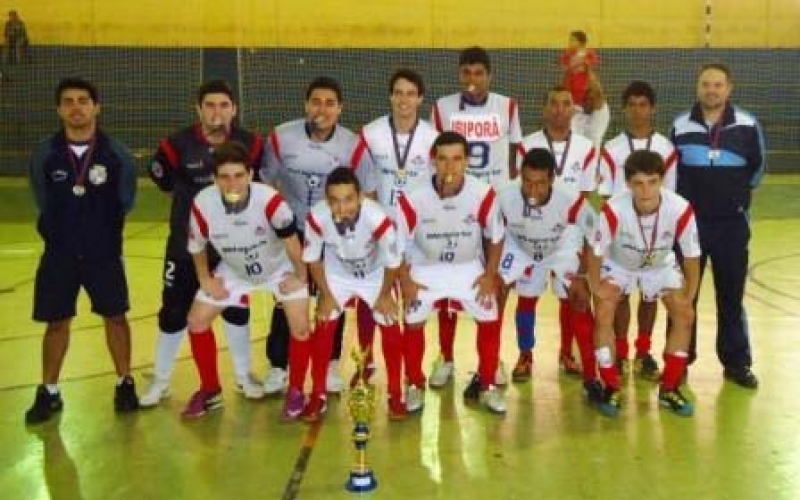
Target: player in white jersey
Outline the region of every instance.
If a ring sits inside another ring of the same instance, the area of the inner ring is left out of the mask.
[[[526,153],[521,166],[520,181],[511,184],[499,194],[500,212],[506,223],[506,240],[499,271],[506,286],[501,294],[500,308],[501,316],[509,288],[514,287],[518,295],[515,319],[520,356],[512,373],[512,379],[516,382],[528,381],[532,374],[535,333],[536,307],[539,298],[544,292],[550,279],[556,296],[563,301],[568,299],[580,267],[580,255],[583,249],[585,230],[578,226],[593,210],[583,196],[554,187],[556,163],[551,151],[541,148],[535,148]],[[600,393],[596,375],[592,337],[593,327],[591,313],[585,312],[571,317],[581,356],[586,393],[589,400],[596,401]]]
[[[383,351],[387,371],[389,416],[393,419],[405,419],[406,409],[402,400],[401,374],[402,368],[402,341],[397,304],[392,295],[392,288],[402,261],[397,242],[397,234],[391,219],[376,201],[363,197],[358,180],[351,169],[340,167],[331,173],[326,182],[326,200],[314,206],[307,218],[303,258],[319,290],[317,305],[317,324],[312,336],[312,393],[303,413],[304,420],[315,423],[326,410],[325,377],[333,345],[333,336],[340,317],[349,301],[357,299],[364,301],[370,310],[374,310],[375,320],[380,326]]]
[[[605,386],[603,398],[597,408],[606,416],[617,416],[621,405],[620,378],[614,359],[614,318],[617,305],[623,294],[629,294],[637,286],[646,298],[662,300],[668,312],[670,323],[664,354],[664,369],[659,390],[659,402],[679,415],[691,416],[694,406],[680,393],[679,386],[686,368],[694,311],[693,302],[699,283],[699,258],[701,253],[694,213],[690,204],[683,197],[663,188],[664,163],[660,154],[651,151],[641,150],[631,154],[625,162],[625,175],[630,190],[612,197],[604,206],[593,237],[593,257],[589,259],[588,279],[595,297],[596,315],[595,345],[600,376]],[[679,266],[673,249],[678,244],[683,256],[683,267]]]
[[[674,192],[676,183],[676,166],[677,154],[671,140],[654,130],[653,119],[656,109],[656,96],[652,87],[645,81],[632,81],[622,93],[623,108],[626,119],[626,130],[606,143],[601,153],[598,175],[599,180],[598,194],[607,198],[627,189],[623,168],[626,159],[633,151],[640,150],[656,151],[663,158],[665,165],[664,187]],[[657,313],[657,301],[644,301],[640,295],[637,313],[638,325],[638,333],[635,343],[635,355],[633,365],[633,374],[651,380],[657,380],[660,376],[658,364],[650,352],[652,333]],[[625,375],[629,370],[629,354],[628,331],[630,320],[630,298],[626,296],[619,303],[615,321],[616,348],[617,364],[621,374]]]
[[[214,319],[227,307],[247,305],[249,292],[263,288],[274,293],[284,303],[294,343],[308,345],[308,298],[305,267],[302,261],[302,248],[298,237],[294,215],[281,195],[271,187],[252,183],[253,173],[247,148],[237,142],[227,142],[216,148],[214,154],[214,184],[200,191],[192,203],[189,227],[188,250],[192,257],[200,286],[187,318],[193,356],[201,378],[201,387],[192,397],[182,414],[186,418],[200,417],[209,410],[221,407],[222,399],[218,373],[215,338],[211,326]],[[221,257],[216,269],[210,269],[208,253],[209,245]],[[292,373],[301,386],[307,367],[292,366]]]
[[[431,120],[438,131],[454,131],[466,137],[469,145],[468,157],[469,163],[468,173],[500,190],[517,175],[515,154],[522,137],[517,100],[490,91],[492,75],[491,61],[487,51],[480,47],[469,47],[460,52],[458,64],[460,92],[440,98],[433,104]],[[456,316],[448,311],[449,307],[446,303],[439,315],[441,356],[429,381],[432,387],[442,387],[451,379],[454,371],[453,358],[453,347],[455,338]]]
[[[389,81],[391,112],[365,125],[359,135],[359,148],[365,148],[368,161],[359,169],[375,188],[376,192],[367,194],[374,197],[390,214],[394,213],[398,198],[403,192],[412,190],[422,184],[430,182],[433,172],[433,165],[431,157],[431,147],[438,134],[431,124],[419,117],[419,108],[422,103],[425,91],[423,79],[418,73],[410,69],[402,68],[394,72]],[[374,329],[372,314],[363,314],[359,308],[358,321],[359,344],[367,353],[365,374],[369,380],[374,371],[372,360],[372,344]],[[356,373],[350,384],[356,383]]]
[[[265,161],[260,173],[263,180],[278,187],[297,217],[301,232],[307,215],[312,206],[324,198],[324,187],[328,174],[339,166],[349,166],[353,168],[363,163],[364,149],[357,148],[357,136],[351,131],[338,123],[342,110],[342,91],[338,82],[328,77],[319,77],[312,81],[306,89],[305,99],[305,118],[288,122],[276,127],[269,137],[266,150]],[[280,304],[276,304],[273,310],[269,335],[266,344],[267,354],[271,367],[265,382],[265,391],[269,394],[274,394],[285,388],[289,338],[286,319]],[[344,324],[342,320],[334,351],[335,362],[331,363],[329,378],[329,391],[339,392],[344,388],[338,369],[338,361],[341,350],[341,333]]]
[[[425,378],[422,368],[425,321],[440,299],[455,300],[478,324],[477,342],[479,360],[477,393],[465,391],[465,399],[479,398],[492,412],[505,413],[505,396],[495,387],[495,375],[499,361],[500,331],[497,319],[497,288],[499,284],[498,268],[503,238],[503,226],[500,218],[494,188],[466,174],[468,158],[467,140],[458,133],[448,131],[441,134],[434,143],[435,175],[431,182],[400,197],[397,221],[400,246],[403,251],[406,265],[399,275],[405,306],[405,349],[406,375],[409,385],[406,396],[408,411],[416,411],[422,407]]]
[[[534,148],[544,148],[552,153],[556,162],[556,178],[554,186],[572,194],[581,194],[588,196],[596,187],[596,176],[597,154],[592,141],[572,131],[570,119],[575,111],[571,93],[568,89],[562,86],[555,86],[548,91],[543,110],[544,128],[524,138],[518,152],[518,158],[521,162],[526,152]],[[589,293],[584,280],[576,280],[571,290],[570,299],[560,299],[559,315],[561,342],[559,356],[559,365],[568,373],[577,375],[582,372],[572,353],[572,346],[575,335],[574,329],[571,325],[575,324],[574,315],[584,316],[590,309]],[[591,228],[593,218],[589,217],[579,223],[580,228]],[[586,328],[585,319],[581,319],[577,321],[581,328]]]

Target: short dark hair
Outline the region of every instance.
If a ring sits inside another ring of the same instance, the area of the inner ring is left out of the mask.
[[[725,74],[726,78],[729,82],[733,82],[733,75],[731,70],[729,66],[721,62],[710,62],[702,65],[699,74],[701,74],[710,69],[717,70]]]
[[[343,100],[343,95],[341,86],[337,80],[331,77],[321,76],[316,78],[306,87],[305,99],[308,100],[315,89],[327,89],[332,91],[336,94],[337,100],[341,103]]]
[[[425,88],[422,76],[417,72],[408,68],[400,68],[394,72],[390,79],[389,91],[390,95],[393,93],[396,82],[401,79],[411,82],[417,89],[418,95],[423,96],[425,92]]]
[[[348,167],[341,166],[336,168],[328,175],[325,187],[326,193],[331,186],[338,185],[353,185],[357,193],[361,193],[361,188],[360,183],[353,169]]]
[[[444,131],[437,136],[431,148],[431,155],[435,157],[437,151],[440,146],[443,146],[455,144],[461,144],[464,150],[465,154],[467,154],[469,149],[468,143],[465,137],[457,132],[449,131]]]
[[[588,38],[585,32],[581,30],[575,30],[570,33],[570,37],[573,38],[583,45],[587,44]]]
[[[658,174],[662,179],[665,174],[665,166],[664,161],[660,154],[647,150],[637,150],[629,155],[624,164],[625,181],[629,181],[636,173],[651,174]]]
[[[217,175],[219,167],[224,164],[230,163],[243,164],[248,172],[252,170],[250,154],[246,146],[237,141],[228,141],[214,148],[213,157],[214,166],[213,164],[214,175]]]
[[[539,170],[546,171],[550,176],[555,175],[556,161],[554,156],[550,150],[543,148],[533,148],[526,153],[522,161],[521,167],[533,170]]]
[[[459,56],[458,64],[459,66],[474,64],[481,64],[486,68],[487,72],[491,73],[491,63],[489,55],[486,50],[478,46],[473,46],[462,50]]]
[[[225,80],[218,79],[210,80],[202,84],[196,91],[196,101],[199,106],[208,94],[225,94],[232,102],[236,102],[235,95],[230,85]]]
[[[559,84],[553,86],[549,88],[545,94],[543,103],[546,105],[549,99],[551,93],[559,93],[566,92],[570,94],[570,97],[572,97],[570,90],[564,85]]]
[[[622,94],[622,102],[623,108],[627,103],[628,99],[631,97],[645,97],[653,107],[656,103],[656,95],[654,90],[648,82],[639,80],[636,80],[629,83],[624,90]]]
[[[87,91],[91,99],[95,104],[99,102],[99,94],[96,86],[91,82],[80,77],[67,77],[60,80],[55,92],[55,97],[56,105],[60,104],[62,94],[67,90],[74,89]]]

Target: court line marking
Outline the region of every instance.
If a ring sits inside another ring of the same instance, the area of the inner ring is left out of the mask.
[[[323,420],[321,420],[310,425],[304,436],[302,444],[293,469],[285,488],[282,500],[294,500],[298,496],[302,482],[321,429]]]
[[[785,292],[772,286],[767,284],[762,280],[756,277],[756,270],[761,267],[767,264],[771,264],[778,261],[800,257],[800,253],[794,253],[785,255],[772,257],[758,262],[751,266],[748,272],[749,279],[753,284],[779,296],[789,299],[800,300],[800,296]]]

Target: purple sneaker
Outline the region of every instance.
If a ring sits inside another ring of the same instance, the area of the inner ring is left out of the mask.
[[[222,395],[220,390],[214,391],[208,391],[201,389],[194,393],[188,404],[181,414],[183,418],[191,419],[200,417],[207,413],[208,411],[218,409],[222,407]]]
[[[283,418],[287,420],[295,420],[303,411],[305,402],[305,398],[303,392],[295,388],[290,388],[287,393],[283,410]]]

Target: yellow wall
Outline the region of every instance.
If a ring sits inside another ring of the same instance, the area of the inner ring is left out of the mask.
[[[704,44],[705,0],[403,0],[21,0],[10,6],[18,10],[27,23],[32,42],[42,44],[176,46],[328,47],[404,47],[419,48],[446,47],[459,48],[473,43],[493,47],[562,47],[571,29],[583,29],[590,35],[590,44],[600,47],[698,47]],[[713,22],[712,47],[800,47],[800,0],[713,0]]]

